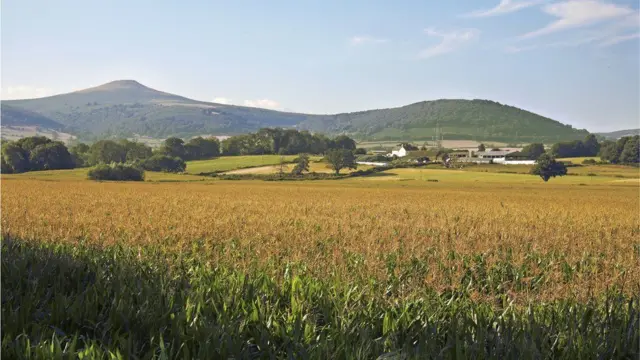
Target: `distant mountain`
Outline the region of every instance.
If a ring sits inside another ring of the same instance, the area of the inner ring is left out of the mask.
[[[89,89],[38,99],[3,101],[3,105],[29,110],[50,118],[64,126],[65,131],[85,137],[128,136],[134,134],[159,137],[205,134],[233,135],[257,130],[263,127],[276,127],[295,128],[332,134],[344,133],[358,138],[379,140],[428,139],[435,135],[437,126],[446,139],[494,140],[511,142],[550,141],[581,139],[589,133],[585,130],[579,130],[551,119],[517,108],[486,100],[446,100],[426,101],[396,108],[329,115],[310,115],[198,101],[152,89],[132,80],[120,80]]]
[[[38,113],[2,103],[0,107],[1,111],[0,115],[0,119],[2,126],[35,126],[50,129],[62,129],[63,125],[53,120]]]
[[[597,133],[597,135],[599,135],[607,139],[615,140],[626,136],[631,136],[640,135],[640,127],[639,129],[635,129],[621,130],[612,132],[604,133]]]

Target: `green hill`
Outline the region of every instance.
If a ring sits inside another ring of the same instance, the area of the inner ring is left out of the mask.
[[[157,137],[209,134],[230,135],[254,131],[263,127],[292,127],[331,134],[344,133],[363,139],[387,140],[428,139],[433,136],[437,124],[446,139],[467,139],[523,142],[534,141],[551,141],[581,139],[587,134],[587,130],[578,130],[558,122],[521,109],[486,100],[445,100],[427,101],[396,108],[365,111],[332,115],[311,115],[197,101],[152,89],[132,80],[121,80],[85,90],[38,99],[2,101],[7,105],[39,113],[61,124],[65,131],[86,137],[127,136],[135,134]]]
[[[53,120],[38,113],[2,103],[0,107],[1,111],[0,118],[3,126],[36,126],[51,129],[62,129],[63,125]]]
[[[640,135],[640,128],[638,129],[633,129],[621,130],[605,133],[597,133],[597,135],[599,135],[607,139],[614,140],[616,140],[622,137]]]

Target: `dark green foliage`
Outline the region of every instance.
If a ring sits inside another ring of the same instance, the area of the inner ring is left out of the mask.
[[[521,153],[529,158],[529,159],[534,160],[539,158],[545,151],[544,145],[541,143],[533,143],[524,147],[521,151]]]
[[[332,148],[338,149],[355,150],[356,148],[356,144],[354,140],[345,135],[341,135],[336,137],[336,138],[332,140]]]
[[[142,160],[148,158],[152,156],[152,148],[142,143],[129,141],[130,140],[122,139],[119,143],[124,149],[125,153],[126,151],[125,161],[130,162],[138,160]]]
[[[74,163],[76,167],[84,167],[89,166],[90,147],[84,143],[79,143],[72,146],[69,151],[72,157]]]
[[[5,173],[19,173],[32,170],[45,170],[70,169],[75,167],[75,163],[67,148],[62,142],[54,141],[42,136],[35,136],[22,138],[15,142],[8,142],[3,144],[2,151],[3,168]]]
[[[324,153],[327,149],[336,148],[344,148],[355,149],[355,141],[347,136],[339,136],[332,140],[321,134],[314,134],[304,131],[299,131],[291,129],[285,130],[278,128],[273,129],[262,129],[256,133],[233,136],[222,141],[222,153],[227,156],[240,155],[252,155],[273,154],[290,155],[303,153],[318,154]]]
[[[186,152],[184,146],[184,140],[176,137],[170,137],[165,140],[162,147],[159,149],[159,153],[167,156],[174,157],[185,158]]]
[[[565,165],[561,162],[557,162],[553,156],[546,153],[543,153],[537,160],[535,165],[531,170],[531,174],[538,175],[546,182],[552,177],[563,176],[567,174],[567,169]]]
[[[550,151],[556,157],[585,157],[598,155],[601,145],[599,144],[595,135],[590,134],[583,140],[576,140],[568,142],[561,142],[553,145]]]
[[[636,164],[640,163],[640,136],[636,135],[637,136],[627,138],[624,144],[622,151],[620,155],[620,162],[624,164]]]
[[[89,170],[87,174],[89,179],[94,180],[124,181],[144,181],[144,170],[131,164],[114,163],[110,164],[99,164]]]
[[[500,290],[506,283],[536,291],[537,283],[522,275],[532,273],[545,282],[548,275],[543,265],[557,260],[558,254],[534,252],[530,261],[514,266],[506,260],[486,263],[487,254],[465,254],[452,251],[450,256],[463,258],[466,276],[448,291],[437,292],[430,288],[411,296],[401,296],[396,289],[409,282],[428,262],[415,256],[409,264],[396,261],[397,252],[389,255],[389,269],[410,277],[390,275],[387,281],[376,281],[365,278],[354,284],[335,278],[319,278],[305,271],[302,264],[292,263],[247,271],[208,262],[204,248],[195,241],[193,248],[178,252],[118,245],[98,248],[83,244],[36,244],[5,237],[2,242],[2,357],[9,359],[303,359],[375,359],[384,354],[403,359],[637,359],[640,344],[638,296],[624,296],[614,292],[584,303],[569,299],[514,307]],[[493,301],[472,300],[471,293],[483,293]],[[355,261],[354,272],[362,271]]]
[[[216,157],[220,155],[220,143],[216,137],[208,138],[196,137],[191,139],[184,145],[185,153],[185,158],[189,160],[208,159]]]
[[[75,164],[71,155],[65,145],[61,142],[56,141],[36,146],[33,150],[30,151],[29,160],[31,170],[46,170],[67,169],[71,169],[75,167]]]
[[[622,137],[616,141],[606,140],[601,144],[599,155],[601,159],[615,164],[619,163],[626,164],[638,164],[639,162],[640,153],[639,134],[632,137]]]
[[[587,165],[593,165],[597,164],[597,161],[593,159],[586,159],[582,161],[582,164]]]
[[[295,175],[300,175],[304,172],[308,172],[309,170],[309,156],[306,154],[300,154],[294,161],[295,165],[293,169],[292,170],[292,174]]]
[[[165,155],[160,154],[156,154],[148,158],[139,162],[140,166],[144,169],[149,171],[153,171],[179,173],[186,171],[186,165],[185,161],[178,157],[172,157]]]
[[[325,158],[330,167],[334,170],[336,175],[339,175],[339,171],[344,168],[352,169],[356,169],[357,165],[355,156],[351,150],[345,149],[332,149],[327,151]]]
[[[355,155],[365,155],[367,154],[367,150],[364,148],[356,148],[354,152]]]
[[[478,147],[478,151],[481,152],[487,151],[486,150],[486,149],[485,145],[481,143]]]
[[[93,165],[99,164],[122,163],[126,161],[127,149],[122,144],[112,140],[101,140],[94,143],[89,150],[89,163]]]
[[[52,142],[52,140],[46,137],[42,136],[34,136],[22,138],[16,141],[16,144],[22,148],[28,153],[35,149],[37,146],[47,144]]]
[[[5,156],[0,156],[0,174],[8,174],[13,173],[13,169],[6,161],[4,157]]]
[[[404,149],[407,151],[418,151],[419,149],[418,147],[410,143],[402,143],[398,145],[405,148]]]
[[[19,173],[27,171],[30,169],[29,157],[29,153],[26,151],[15,142],[9,142],[2,145],[2,155],[3,161],[6,165],[7,168],[11,169],[10,172],[15,173]]]

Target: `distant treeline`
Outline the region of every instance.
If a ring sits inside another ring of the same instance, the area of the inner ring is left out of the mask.
[[[279,128],[272,129],[266,128],[258,131],[259,132],[230,137],[222,141],[222,153],[227,156],[240,155],[250,155],[273,154],[293,155],[302,153],[317,154],[323,154],[330,149],[341,149],[356,150],[356,142],[347,136],[343,135],[331,139],[321,134],[312,134],[307,131],[287,130]]]
[[[40,170],[72,169],[78,167],[88,167],[104,164],[129,164],[147,171],[185,172],[187,160],[211,159],[221,155],[231,156],[238,155],[278,154],[322,154],[332,149],[341,149],[354,150],[356,145],[354,140],[346,136],[341,136],[331,139],[323,135],[309,133],[304,131],[277,129],[262,129],[256,133],[236,136],[225,139],[222,143],[215,137],[206,138],[196,137],[186,141],[176,137],[167,138],[160,147],[155,150],[143,143],[126,140],[101,140],[92,144],[78,143],[68,147],[60,141],[54,141],[42,136],[27,137],[16,141],[4,142],[2,146],[2,173],[17,173]]]
[[[610,140],[598,141],[595,135],[591,134],[581,141],[561,142],[553,145],[550,150],[551,154],[557,157],[563,158],[568,157],[590,157],[599,156],[601,160],[616,164],[638,164],[640,156],[640,143],[638,135],[619,138],[617,141]]]

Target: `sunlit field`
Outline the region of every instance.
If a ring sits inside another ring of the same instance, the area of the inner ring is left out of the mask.
[[[277,155],[256,155],[252,156],[224,156],[209,160],[205,160],[187,161],[187,172],[191,174],[196,174],[228,171],[230,170],[279,164],[283,158],[286,162],[290,162],[297,158],[297,155],[287,155],[283,156]],[[312,160],[316,160],[320,157],[311,157]]]
[[[372,176],[305,182],[226,181],[198,176],[147,173],[147,183],[92,182],[74,171],[38,172],[2,177],[2,354],[8,358],[43,358],[82,353],[85,358],[313,358],[375,358],[384,354],[401,358],[519,358],[534,357],[594,358],[634,358],[639,344],[640,245],[639,182],[631,177],[573,175],[552,179],[547,183],[532,175],[462,170],[424,169],[392,169]]]

